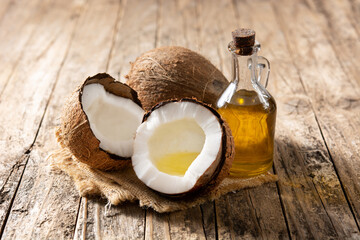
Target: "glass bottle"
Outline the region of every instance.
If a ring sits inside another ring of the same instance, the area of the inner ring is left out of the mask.
[[[255,39],[255,32],[250,29],[238,29],[233,32],[233,41],[229,43],[228,48],[232,56],[232,81],[220,97],[217,103],[217,107],[219,112],[229,125],[233,135],[235,144],[235,158],[232,166],[230,170],[230,176],[244,178],[258,175],[266,172],[271,168],[273,163],[274,137],[276,117],[276,105],[275,100],[266,89],[270,71],[270,66],[269,62],[266,58],[256,55],[260,49],[260,44]]]

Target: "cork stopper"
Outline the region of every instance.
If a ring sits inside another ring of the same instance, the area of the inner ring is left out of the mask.
[[[255,42],[255,31],[251,29],[241,28],[234,30],[232,33],[233,40],[235,47],[239,48],[250,47],[254,46]]]

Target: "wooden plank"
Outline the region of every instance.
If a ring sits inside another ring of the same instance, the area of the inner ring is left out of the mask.
[[[207,240],[208,239],[217,239],[218,234],[217,233],[216,216],[215,201],[210,201],[212,202],[207,202],[201,205],[200,206],[202,218],[203,231],[204,231]]]
[[[220,3],[213,1],[209,2],[205,1],[200,1],[197,8],[198,10],[200,31],[201,53],[209,59],[216,66],[221,70],[226,78],[231,82],[231,55],[228,50],[228,44],[231,40],[231,32],[239,26],[236,18],[234,7],[231,1],[227,0]],[[223,19],[220,21],[216,20],[219,18]]]
[[[359,197],[360,190],[359,185],[354,184],[353,178],[359,178],[358,171],[360,164],[353,165],[360,158],[360,154],[358,146],[359,141],[354,131],[359,132],[357,127],[360,123],[360,111],[357,106],[360,101],[358,95],[360,91],[360,82],[358,62],[360,53],[360,28],[355,20],[359,13],[360,2],[350,1],[333,1],[319,2],[309,1],[308,5],[312,16],[312,20],[316,22],[318,28],[322,30],[319,34],[327,38],[328,42],[327,47],[331,46],[332,50],[330,53],[329,59],[335,57],[334,65],[337,65],[336,72],[340,67],[343,74],[341,77],[340,81],[346,81],[346,85],[341,85],[342,88],[335,101],[328,98],[329,109],[337,112],[337,122],[329,122],[333,120],[328,111],[326,112],[321,108],[318,109],[322,120],[320,123],[323,129],[323,133],[328,145],[330,153],[333,158],[349,202],[351,206],[359,229],[360,217],[360,195]],[[350,161],[346,161],[345,170],[342,158],[347,157]],[[345,117],[350,125],[350,126],[342,124]],[[323,18],[314,18],[315,15],[318,16],[322,14]],[[353,172],[349,174],[347,167]],[[314,38],[309,41],[315,41]],[[337,87],[341,84],[335,84]],[[342,76],[346,76],[345,80]]]
[[[331,1],[323,3],[321,2],[315,2],[312,0],[308,0],[307,4],[312,10],[316,9],[323,14],[326,19],[329,29],[335,33],[339,29],[343,29],[338,33],[348,32],[350,33],[355,30],[357,35],[360,36],[360,27],[358,23],[358,20],[360,16],[360,0],[335,1]],[[343,38],[343,37],[347,38],[349,35],[347,34],[343,35],[339,34],[338,35],[334,35],[336,39]],[[333,9],[329,8],[330,4],[333,4],[334,8]],[[343,27],[340,23],[344,23]],[[324,28],[325,32],[327,30]],[[336,9],[336,11],[333,10]]]
[[[232,194],[231,197],[224,197],[216,202],[216,214],[218,237],[222,239],[235,238],[241,237],[254,238],[262,237],[270,239],[279,238],[288,238],[287,229],[278,194],[278,190],[276,184],[270,184],[262,187],[240,192],[236,194]],[[230,55],[227,50],[227,46],[231,39],[231,31],[238,27],[238,13],[231,1],[213,2],[206,1],[198,6],[202,32],[202,52],[212,60],[219,58],[217,65],[229,79],[231,66]],[[250,24],[250,19],[246,19],[240,18],[240,22],[245,25]],[[212,31],[217,33],[213,36],[207,34]],[[251,12],[254,10],[249,8],[245,10]],[[249,14],[245,14],[241,16],[249,16]],[[223,21],[216,21],[220,18]],[[248,214],[249,211],[254,214]]]
[[[169,221],[170,235],[171,239],[206,239],[206,237],[203,226],[202,219],[202,214],[199,206],[182,211],[175,212],[169,214]]]
[[[33,239],[55,239],[64,238],[68,239],[72,238],[75,227],[75,221],[77,214],[80,199],[71,179],[66,175],[59,171],[53,171],[50,167],[47,161],[47,156],[56,146],[53,135],[53,130],[57,118],[57,114],[62,106],[49,106],[47,116],[45,119],[36,142],[31,152],[26,155],[30,158],[26,163],[26,168],[21,178],[15,181],[20,181],[10,213],[6,223],[3,235],[3,239],[22,239],[26,238]]]
[[[184,42],[182,42],[183,46],[195,51],[199,51],[201,49],[200,38],[200,22],[199,24],[197,5],[196,1],[187,0],[184,0],[180,1],[176,1],[177,12],[181,14],[182,18],[180,27],[183,29],[182,33],[183,33],[182,37]]]
[[[156,47],[176,45],[181,46],[186,46],[185,30],[183,14],[182,12],[189,6],[185,5],[182,6],[183,10],[178,6],[179,2],[173,1],[159,0],[158,12],[157,23],[158,24],[156,40]],[[182,3],[185,4],[185,2]]]
[[[136,1],[127,1],[124,9],[122,9],[122,17],[118,24],[118,28],[112,49],[107,70],[109,74],[124,82],[127,80],[123,77],[130,71],[130,62],[132,62],[144,52],[154,48],[155,44],[157,21],[157,5],[156,1],[153,0],[144,2]]]
[[[359,86],[342,68],[331,43],[327,40],[317,15],[306,6],[300,4],[296,11],[300,14],[308,16],[306,22],[296,14],[291,22],[290,20],[286,26],[282,25],[290,51],[291,56],[299,73],[307,94],[311,98],[316,116],[329,152],[342,186],[346,194],[346,199],[351,206],[352,212],[357,221],[357,228],[353,227],[353,234],[357,236],[359,231],[360,187],[359,182],[353,179],[359,179],[360,161],[359,163],[360,155],[358,148],[360,142],[359,137],[360,112],[357,104],[352,103],[357,99],[360,92]],[[292,6],[287,8],[277,9],[279,20],[286,18],[294,11]],[[323,181],[327,183],[326,175]],[[293,42],[293,38],[298,40]],[[329,188],[324,190],[329,192]],[[311,57],[305,57],[310,54]],[[346,232],[350,233],[350,229]]]
[[[216,201],[216,206],[217,222],[219,239],[234,239],[239,238],[250,239],[263,238],[261,229],[258,221],[256,215],[255,210],[251,203],[248,190],[238,191],[236,194],[230,194],[223,196],[220,200]]]
[[[224,13],[224,7],[225,3],[222,2],[217,4],[213,2],[209,3],[205,1],[198,1],[196,5],[198,36],[200,45],[198,51],[204,56],[212,62],[218,68],[223,71],[222,67],[224,66],[221,59],[220,52],[226,48],[221,41],[221,30],[217,20],[221,13]],[[225,2],[228,3],[228,1]]]
[[[216,202],[216,207],[218,234],[220,239],[236,239],[240,237],[242,238],[251,239],[261,238],[266,239],[288,239],[289,237],[279,200],[278,191],[276,184],[266,184],[268,185],[257,187],[259,188],[240,191],[234,194],[226,195]]]
[[[352,21],[351,14],[351,6],[348,1],[332,1],[319,2],[310,0],[307,5],[312,15],[317,16],[315,20],[322,31],[321,35],[325,37],[330,44],[336,56],[338,64],[343,70],[346,75],[348,80],[354,87],[359,88],[360,84],[359,78],[360,70],[358,67],[358,62],[360,51],[360,27]]]
[[[240,191],[235,194],[230,194],[229,196],[225,196],[216,202],[216,207],[218,234],[220,239],[235,239],[239,237],[249,239],[259,238],[268,239],[288,239],[289,237],[281,207],[278,194],[278,190],[276,184],[266,184],[268,185],[257,187],[259,188]]]
[[[74,238],[75,239],[144,239],[144,227],[145,211],[139,211],[138,203],[127,203],[126,207],[122,206],[114,206],[106,205],[106,201],[102,200],[96,200],[92,199],[90,205],[90,200],[83,197],[79,213],[78,222],[84,224],[78,224]]]
[[[146,218],[145,239],[157,239],[161,240],[164,239],[168,240],[171,239],[170,236],[169,218],[169,214],[165,213],[160,214],[149,208],[146,212]]]
[[[269,44],[270,48],[264,48],[264,55],[269,57],[272,64],[272,79],[276,79],[276,84],[269,88],[275,95],[278,103],[277,140],[277,148],[278,152],[275,164],[275,169],[280,178],[279,184],[282,200],[290,230],[291,236],[320,238],[325,237],[348,237],[357,233],[356,226],[342,189],[334,167],[323,140],[321,131],[318,127],[316,116],[313,112],[311,103],[308,99],[306,89],[304,89],[298,75],[298,69],[292,67],[293,63],[287,48],[287,43],[278,26],[279,22],[277,18],[279,12],[272,13],[272,6],[267,3],[260,2],[250,3],[254,19],[254,28],[258,30],[258,39],[265,44]],[[296,4],[290,9],[297,10],[280,22],[285,26],[300,7]],[[243,2],[239,10],[249,11]],[[299,38],[294,38],[291,42],[296,42]],[[310,57],[303,55],[303,59]],[[302,25],[297,22],[297,26]],[[340,218],[343,222],[338,222]],[[238,15],[242,16],[243,12]]]
[[[62,20],[58,13],[62,8],[65,13],[65,17],[72,25],[63,28],[53,27],[54,21],[48,21],[47,32],[50,29],[61,30],[64,36],[71,35],[73,39],[71,43],[59,42],[60,48],[67,52],[62,58],[62,64],[57,70],[57,75],[52,77],[57,80],[56,86],[49,88],[55,90],[51,94],[51,99],[46,108],[46,113],[33,149],[30,152],[30,158],[17,193],[9,219],[4,232],[4,238],[22,238],[26,237],[38,239],[46,239],[71,238],[74,233],[79,202],[79,198],[70,179],[66,177],[64,173],[49,176],[47,165],[46,155],[57,147],[54,137],[53,128],[58,124],[60,112],[66,97],[74,90],[75,86],[81,83],[89,75],[105,70],[112,39],[111,35],[115,22],[119,3],[111,1],[93,1],[89,3],[76,1],[73,5],[64,3],[64,8],[57,7],[48,14],[53,18]],[[59,55],[58,44],[56,40],[54,44],[48,48],[49,53],[43,54],[46,56],[54,51],[58,54],[51,58],[56,60]],[[41,65],[34,69],[38,72],[50,70]],[[77,19],[82,10],[86,11]],[[47,95],[42,97],[44,100],[48,99]],[[30,224],[23,226],[24,221]],[[46,34],[38,39],[46,38]],[[64,32],[69,30],[71,34]],[[37,80],[31,79],[33,83]],[[77,26],[74,31],[74,25]]]
[[[37,0],[33,0],[29,1],[10,1],[2,1],[0,7],[0,50],[1,48],[0,57],[0,62],[3,70],[0,73],[0,101],[2,101],[1,96],[4,90],[22,57],[27,44],[32,36],[39,23],[42,19],[42,17],[49,6],[48,2],[40,2]]]
[[[1,97],[7,100],[0,103],[0,110],[4,113],[0,117],[0,121],[1,125],[0,130],[1,134],[0,147],[3,152],[0,158],[1,194],[0,215],[1,233],[3,232],[6,221],[23,172],[24,166],[29,160],[29,155],[42,120],[44,111],[47,105],[47,100],[50,95],[56,79],[57,72],[61,66],[71,39],[71,35],[72,29],[75,23],[74,19],[70,19],[71,12],[66,11],[69,9],[76,13],[76,6],[64,1],[62,4],[54,4],[57,10],[51,13],[46,11],[39,23],[34,34],[44,36],[41,38],[31,38],[27,46],[29,49],[22,57],[17,67],[9,81],[10,83],[3,93]],[[63,34],[58,34],[61,29]],[[39,8],[44,9],[40,5]]]
[[[206,239],[202,221],[201,222],[202,215],[201,211],[199,207],[189,209],[175,212],[171,213],[167,213],[159,214],[152,210],[147,210],[146,221],[146,230],[145,239]]]

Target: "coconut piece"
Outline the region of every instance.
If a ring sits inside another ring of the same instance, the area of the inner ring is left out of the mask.
[[[141,123],[144,112],[138,99],[135,91],[125,84],[118,82],[108,74],[102,73],[88,78],[72,95],[68,100],[65,106],[61,120],[61,124],[56,131],[57,139],[61,146],[68,148],[73,155],[79,160],[95,168],[102,170],[112,170],[119,169],[128,164],[133,151],[133,141],[137,128]]]
[[[160,102],[172,99],[195,98],[203,102],[211,105],[215,108],[217,100],[229,83],[220,71],[209,61],[198,53],[182,47],[174,46],[170,46],[153,49],[138,57],[132,65],[131,69],[127,76],[127,84],[137,92],[144,109],[148,110],[153,106]]]
[[[176,196],[182,196],[195,191],[204,187],[214,186],[227,176],[234,156],[234,145],[230,130],[217,112],[209,106],[192,99],[183,99],[179,101],[175,100],[160,103],[150,110],[144,117],[143,122],[138,129],[136,135],[134,143],[134,153],[132,157],[132,164],[137,177],[149,187],[161,193]]]

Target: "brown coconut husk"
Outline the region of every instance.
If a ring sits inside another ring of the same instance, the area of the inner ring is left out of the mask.
[[[99,147],[100,141],[95,136],[92,131],[87,117],[82,108],[81,99],[84,86],[94,83],[98,83],[104,86],[106,91],[117,96],[130,99],[141,107],[141,103],[137,97],[137,93],[127,85],[116,81],[109,75],[105,73],[101,73],[91,77],[87,78],[85,82],[73,93],[67,101],[63,110],[61,120],[61,124],[56,129],[56,136],[59,143],[63,148],[67,148],[76,159],[87,164],[93,168],[107,171],[108,170],[113,170],[120,169],[125,166],[130,164],[130,158],[126,158],[109,153]]]
[[[138,57],[132,65],[131,69],[127,76],[127,84],[137,92],[144,109],[149,110],[155,105],[160,102],[172,99],[195,98],[214,107],[216,106],[216,102],[221,94],[229,84],[228,80],[224,76],[211,62],[201,55],[184,47],[174,46],[162,47],[151,50]]]
[[[208,104],[201,102],[194,98],[183,98],[185,99],[178,100],[174,99],[162,102],[154,106],[144,115],[143,122],[145,122],[150,116],[153,111],[166,105],[170,103],[177,102],[192,102],[200,105],[204,107],[214,114],[214,115],[218,120],[222,130],[221,149],[220,149],[216,158],[213,163],[204,173],[198,180],[192,189],[185,193],[180,194],[168,195],[174,197],[184,197],[192,194],[202,189],[206,191],[210,191],[218,185],[223,179],[229,175],[229,170],[231,166],[234,159],[235,153],[235,147],[233,137],[230,128],[226,122],[222,118],[219,113]]]

